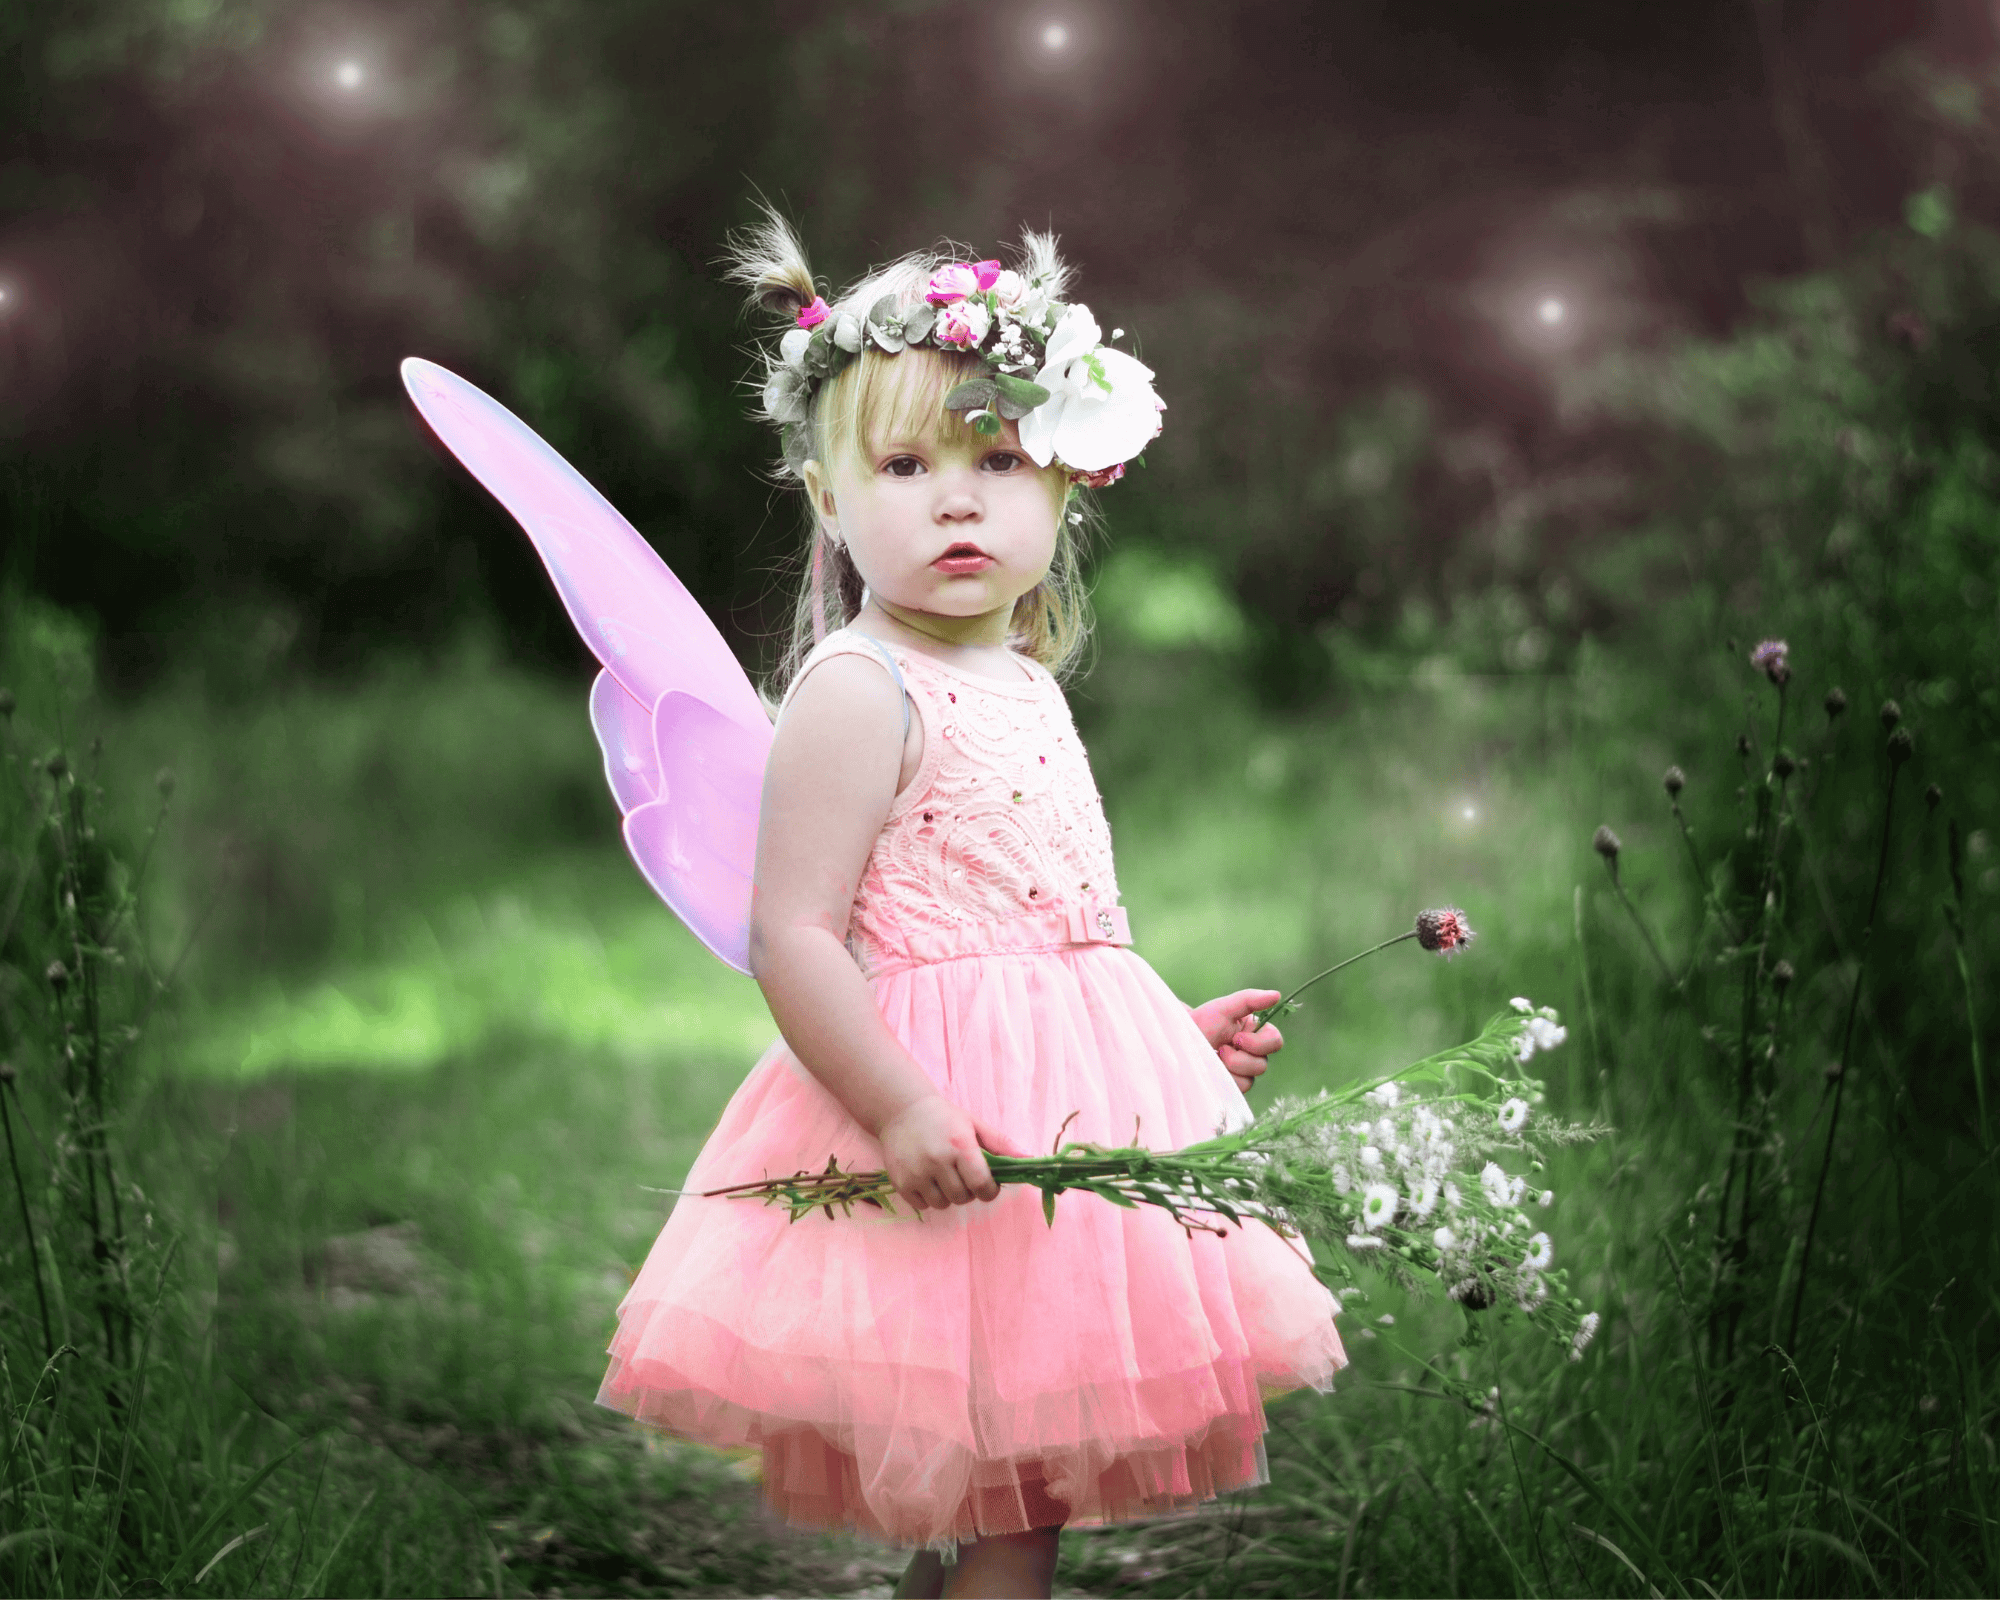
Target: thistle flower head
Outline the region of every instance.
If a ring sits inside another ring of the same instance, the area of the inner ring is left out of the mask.
[[[1474,936],[1462,910],[1447,907],[1423,910],[1416,918],[1415,929],[1419,944],[1428,951],[1449,955],[1469,945]]]
[[[1592,845],[1594,851],[1611,863],[1615,863],[1622,848],[1622,843],[1617,834],[1607,825],[1600,825],[1593,836]]]
[[[1894,699],[1884,701],[1879,713],[1879,719],[1885,731],[1894,729],[1901,720],[1902,714],[1900,707]]]
[[[1893,765],[1900,766],[1910,758],[1914,750],[1914,738],[1909,729],[1898,727],[1890,734],[1887,744],[1888,755]]]
[[[1943,800],[1943,792],[1941,786],[1933,782],[1925,789],[1924,798],[1928,809],[1934,812]]]
[[[70,974],[64,963],[58,959],[48,963],[44,974],[45,980],[53,990],[59,993],[66,989],[70,980]]]
[[[1789,961],[1781,959],[1772,967],[1772,981],[1775,989],[1782,993],[1788,988],[1796,976],[1795,970]]]
[[[1844,691],[1836,686],[1828,690],[1823,700],[1823,708],[1830,723],[1843,714],[1848,704]]]
[[[1782,780],[1788,780],[1797,770],[1798,761],[1787,751],[1781,749],[1773,756],[1772,769],[1775,776]]]
[[[1686,778],[1682,769],[1676,765],[1668,767],[1663,778],[1663,785],[1670,797],[1677,798],[1686,785]]]
[[[1789,680],[1788,646],[1784,640],[1766,639],[1756,644],[1750,655],[1750,662],[1753,667],[1763,672],[1774,685],[1782,686]]]

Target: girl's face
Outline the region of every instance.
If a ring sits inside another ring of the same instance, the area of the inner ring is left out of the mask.
[[[1016,425],[1009,421],[990,437],[959,427],[941,428],[922,439],[889,436],[867,440],[859,453],[842,452],[833,464],[806,463],[807,485],[823,526],[846,546],[875,601],[955,623],[952,634],[1003,640],[1015,601],[1040,583],[1052,564],[1065,495],[1060,469],[1038,469],[1020,448]]]

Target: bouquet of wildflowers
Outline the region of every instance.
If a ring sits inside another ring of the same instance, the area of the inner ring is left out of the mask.
[[[1159,1206],[1185,1226],[1220,1233],[1255,1222],[1290,1238],[1305,1234],[1336,1245],[1314,1267],[1338,1295],[1365,1299],[1361,1269],[1382,1273],[1409,1289],[1433,1289],[1468,1310],[1518,1310],[1580,1358],[1599,1321],[1570,1293],[1549,1233],[1535,1214],[1553,1206],[1555,1195],[1536,1181],[1550,1149],[1599,1136],[1605,1128],[1556,1120],[1543,1112],[1544,1085],[1526,1070],[1535,1057],[1562,1044],[1567,1036],[1554,1011],[1518,997],[1475,1037],[1387,1077],[1313,1095],[1276,1100],[1253,1124],[1173,1152],[1062,1141],[1045,1157],[984,1156],[996,1181],[1040,1188],[1050,1225],[1063,1190],[1085,1190],[1120,1206]],[[848,1213],[857,1202],[894,1212],[894,1188],[885,1172],[845,1172],[831,1159],[825,1170],[708,1191],[786,1205],[795,1221],[818,1209]],[[1425,912],[1415,936],[1429,949],[1460,949],[1471,938],[1460,913]],[[1424,933],[1442,915],[1460,936],[1443,945]],[[1291,1008],[1298,990],[1265,1015]]]

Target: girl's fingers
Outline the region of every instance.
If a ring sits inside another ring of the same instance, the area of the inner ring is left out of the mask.
[[[1225,1066],[1234,1074],[1239,1076],[1248,1075],[1252,1077],[1260,1075],[1268,1069],[1268,1063],[1259,1055],[1248,1053],[1234,1047],[1225,1047],[1219,1054]]]

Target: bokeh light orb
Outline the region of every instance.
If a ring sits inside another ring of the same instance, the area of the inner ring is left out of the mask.
[[[1537,308],[1537,317],[1544,326],[1553,327],[1560,325],[1567,317],[1568,309],[1565,303],[1555,295],[1542,298]]]
[[[338,87],[350,91],[360,88],[365,79],[365,71],[360,62],[351,59],[342,61],[335,67],[333,75],[334,81]]]
[[[1060,52],[1068,47],[1070,40],[1070,32],[1067,26],[1060,22],[1051,22],[1042,29],[1041,38],[1044,48],[1052,52]]]

